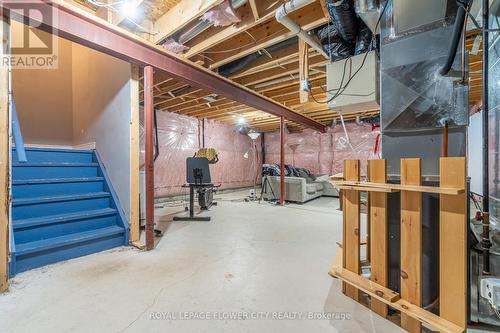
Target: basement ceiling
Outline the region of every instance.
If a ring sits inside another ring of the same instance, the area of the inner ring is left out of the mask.
[[[188,48],[181,55],[217,73],[223,66],[257,52],[262,53],[258,59],[228,76],[234,82],[243,85],[319,122],[328,125],[339,116],[337,112],[321,102],[326,100],[326,60],[316,52],[310,49],[308,53],[309,72],[314,100],[310,97],[308,102],[301,103],[299,96],[299,50],[297,41],[274,51],[267,51],[268,48],[288,40],[292,37],[289,31],[275,19],[275,9],[287,1],[281,0],[248,0],[235,10],[242,21],[238,23],[222,27],[209,26],[183,44]],[[164,73],[155,73],[154,92],[154,103],[156,109],[195,117],[213,119],[236,125],[244,118],[249,126],[260,131],[273,131],[279,128],[279,118],[267,113],[216,95],[209,91],[197,88],[175,80]],[[197,2],[190,0],[136,0],[137,16],[131,21],[115,10],[106,19],[152,42],[160,42],[171,37],[177,37],[182,33],[198,25],[204,12],[220,4],[223,0],[205,0]],[[329,22],[329,16],[323,1],[318,0],[289,15],[306,30],[310,31]],[[471,106],[481,102],[481,49],[477,54],[470,56],[471,88],[470,96]],[[344,115],[345,119],[377,116],[380,110],[372,109]],[[468,36],[467,47],[470,51],[476,34],[472,33]],[[292,122],[286,122],[291,131],[300,130],[301,126]],[[81,0],[98,13],[100,11],[88,1]]]

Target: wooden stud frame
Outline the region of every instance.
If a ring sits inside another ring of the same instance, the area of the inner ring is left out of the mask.
[[[130,152],[131,164],[130,166],[131,172],[130,176],[131,180],[131,187],[130,194],[131,206],[130,221],[129,225],[130,229],[130,243],[134,245],[139,241],[140,235],[139,196],[140,192],[139,179],[139,166],[140,144],[139,117],[139,67],[135,65],[131,65],[131,122],[130,127],[131,135]]]
[[[388,241],[387,216],[391,208],[387,204],[387,193],[392,191],[392,184],[387,184],[386,160],[373,160],[368,162],[369,185],[359,183],[359,160],[344,160],[344,173],[345,181],[340,183],[344,193],[343,226],[343,242],[339,246],[329,274],[342,280],[344,293],[355,300],[359,300],[359,292],[362,291],[371,297],[371,310],[383,317],[387,317],[387,309],[391,307],[401,313],[401,327],[410,332],[421,332],[422,322],[443,332],[458,333],[465,332],[467,325],[467,257],[466,178],[467,174],[465,157],[442,157],[440,161],[440,187],[421,186],[421,159],[401,159],[401,185],[396,186],[401,193],[401,288],[400,293],[388,289]],[[422,283],[422,220],[422,196],[423,192],[440,193],[440,237],[439,241],[440,275],[440,309],[439,316],[421,308]],[[360,275],[359,258],[359,191],[371,192],[368,210],[371,222],[369,231],[371,254],[371,277],[368,279]]]
[[[355,273],[360,274],[360,195],[358,191],[354,190],[343,190],[343,268]],[[358,181],[360,180],[360,165],[359,160],[344,160],[344,176],[345,180]],[[359,302],[359,290],[350,285],[344,285],[343,288],[346,295]]]
[[[9,222],[10,200],[9,180],[10,166],[10,145],[9,130],[10,126],[9,111],[9,67],[1,64],[0,69],[0,293],[8,290],[8,278],[9,274],[8,267],[9,245]],[[11,30],[5,27],[9,24],[9,19],[2,17],[0,21],[3,26],[1,30],[4,34]],[[8,50],[7,46],[9,42],[9,36],[2,35],[2,50]]]
[[[468,239],[466,193],[456,195],[447,195],[445,194],[440,196],[440,239],[439,243],[440,261],[440,313],[442,317],[462,327],[467,326],[467,257]],[[440,186],[465,188],[467,172],[466,165],[466,160],[463,156],[454,158],[442,158],[440,162],[440,171],[441,175]]]
[[[387,204],[387,193],[379,192],[373,192],[368,194],[370,195],[368,215],[370,219],[370,226],[369,230],[370,238],[370,245],[371,280],[380,285],[386,287],[388,283],[388,227]],[[368,173],[370,182],[387,183],[387,164],[385,160],[370,160],[368,163]],[[388,308],[386,304],[375,299],[371,300],[371,310],[385,318],[388,313]]]
[[[414,305],[421,306],[422,282],[421,283],[422,271],[422,194],[418,192],[401,191],[401,229],[400,233],[401,251],[401,297]],[[421,159],[401,159],[401,185],[421,186]],[[405,314],[401,314],[401,327],[408,331],[416,333],[421,331],[421,323],[417,320]]]

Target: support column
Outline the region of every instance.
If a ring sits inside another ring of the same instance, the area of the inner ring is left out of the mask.
[[[154,166],[153,121],[154,117],[153,98],[153,66],[146,66],[144,69],[144,101],[145,123],[145,143],[146,193],[146,248],[148,251],[154,249]]]
[[[280,119],[280,204],[283,205],[285,204],[285,197],[286,199],[285,190],[285,120],[283,116],[281,116]]]

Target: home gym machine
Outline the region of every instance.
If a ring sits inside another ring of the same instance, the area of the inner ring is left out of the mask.
[[[186,159],[186,178],[187,184],[182,186],[186,188],[189,187],[189,216],[176,216],[172,219],[175,221],[211,221],[210,217],[194,216],[194,209],[195,191],[198,195],[198,202],[201,210],[207,210],[212,206],[218,204],[213,201],[213,196],[219,186],[215,186],[211,181],[211,178],[209,166],[209,159],[205,157],[192,157]]]

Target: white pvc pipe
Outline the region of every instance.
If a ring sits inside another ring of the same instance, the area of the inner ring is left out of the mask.
[[[299,38],[303,40],[327,59],[330,59],[330,56],[323,50],[322,45],[313,38],[304,30],[296,23],[287,16],[290,13],[303,7],[316,1],[317,0],[292,0],[278,7],[275,13],[276,20],[287,28]]]

